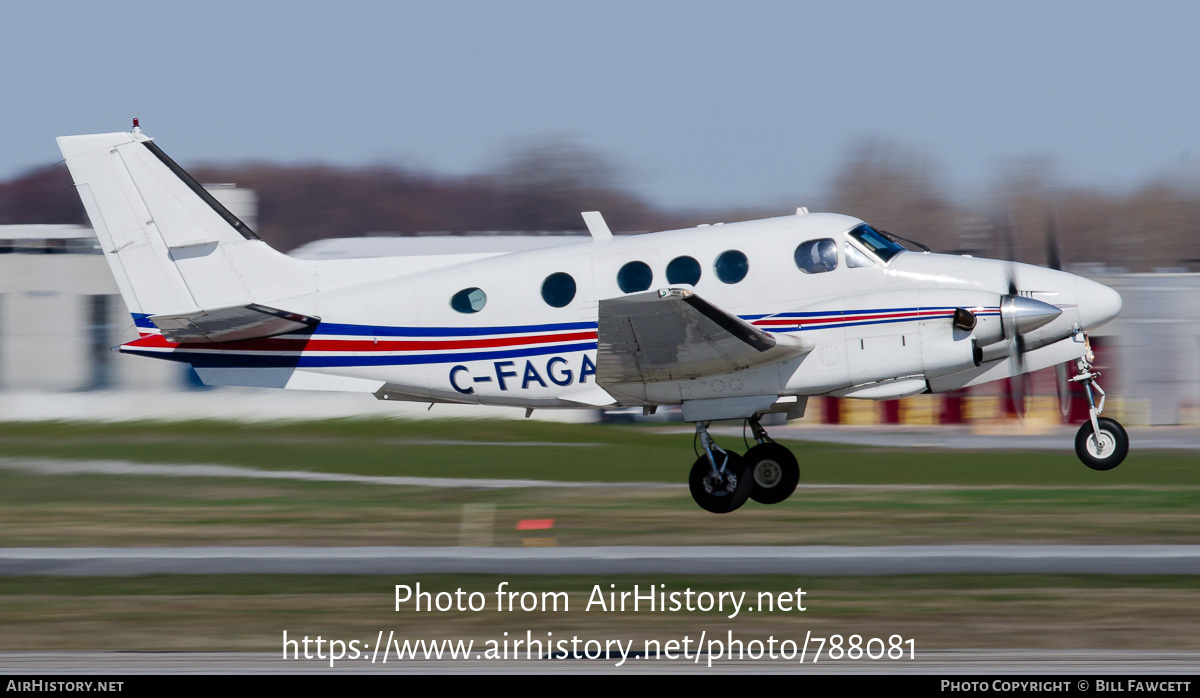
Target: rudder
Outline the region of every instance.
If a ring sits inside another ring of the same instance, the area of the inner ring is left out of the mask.
[[[218,202],[147,137],[139,131],[63,137],[56,139],[125,301],[134,314],[182,314],[257,303],[267,303],[306,292],[311,273],[305,273],[294,260],[271,249],[241,221]],[[252,275],[240,274],[239,267],[254,271]]]

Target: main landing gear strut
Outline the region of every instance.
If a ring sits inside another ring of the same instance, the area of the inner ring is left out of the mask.
[[[1129,447],[1129,440],[1126,431],[1116,420],[1101,417],[1106,395],[1096,380],[1101,374],[1093,369],[1094,356],[1087,334],[1084,333],[1085,353],[1076,363],[1077,375],[1069,379],[1084,386],[1089,406],[1089,421],[1082,424],[1076,435],[1075,448],[1078,456],[1083,463],[1094,470],[1105,471],[1117,467],[1126,457]],[[1094,390],[1100,397],[1098,405],[1095,399]]]
[[[749,498],[766,505],[781,502],[790,496],[795,489],[799,479],[799,467],[796,459],[790,451],[772,440],[760,424],[760,416],[756,415],[747,420],[757,443],[741,456],[718,446],[708,432],[708,422],[696,422],[696,431],[702,452],[691,469],[689,485],[693,498],[703,509],[715,513],[726,513],[736,510]]]

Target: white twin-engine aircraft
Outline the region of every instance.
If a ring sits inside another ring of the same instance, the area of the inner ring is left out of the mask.
[[[733,512],[749,498],[766,505],[787,499],[800,479],[797,459],[765,433],[759,418],[774,411],[801,418],[809,395],[881,400],[954,390],[1074,360],[1093,409],[1076,437],[1076,450],[1086,465],[1102,471],[1118,465],[1128,451],[1128,437],[1117,421],[1098,417],[1104,407],[1085,333],[1116,317],[1123,300],[1109,287],[1061,271],[1008,262],[906,250],[894,237],[850,216],[797,210],[797,215],[614,238],[598,212],[582,214],[592,237],[575,244],[529,251],[313,261],[296,259],[271,249],[141,132],[136,123],[133,132],[63,137],[57,141],[141,338],[119,347],[125,353],[189,363],[207,384],[363,392],[385,400],[500,405],[535,409],[682,406],[683,418],[694,423],[703,452],[690,470],[689,485],[696,503],[710,512]],[[707,429],[716,420],[747,420],[758,443],[742,456],[716,445]]]

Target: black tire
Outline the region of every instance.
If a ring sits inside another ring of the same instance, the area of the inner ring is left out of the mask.
[[[1080,460],[1091,469],[1099,471],[1111,470],[1123,462],[1129,450],[1129,440],[1126,431],[1117,421],[1107,418],[1099,418],[1100,440],[1098,447],[1093,435],[1093,428],[1090,420],[1082,424],[1076,435],[1075,442],[1075,449]]]
[[[689,487],[693,498],[699,506],[709,512],[721,514],[732,512],[741,507],[749,497],[753,487],[753,482],[742,458],[735,453],[727,451],[723,453],[715,452],[718,458],[726,457],[725,466],[726,470],[731,476],[728,481],[714,482],[710,479],[711,468],[707,455],[701,455],[695,462],[689,474]]]
[[[794,455],[786,448],[775,443],[767,442],[752,447],[743,457],[749,477],[755,483],[749,498],[761,504],[774,504],[785,500],[793,493],[798,483],[800,474],[798,463]]]

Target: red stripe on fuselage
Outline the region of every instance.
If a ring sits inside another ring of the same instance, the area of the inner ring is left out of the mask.
[[[528,336],[485,338],[480,339],[375,341],[359,339],[337,340],[301,338],[271,338],[215,343],[171,343],[158,334],[146,335],[125,345],[138,348],[201,349],[231,351],[276,351],[292,352],[307,351],[372,352],[431,351],[503,347],[580,341],[597,339],[597,331]]]

